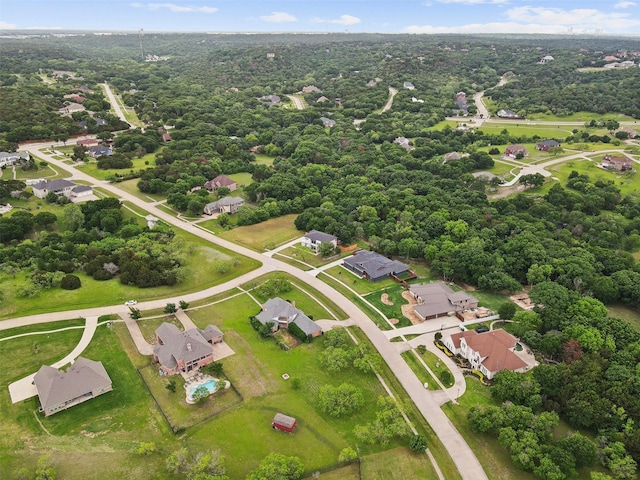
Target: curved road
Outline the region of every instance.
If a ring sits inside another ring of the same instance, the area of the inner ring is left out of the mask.
[[[304,110],[304,104],[302,100],[298,97],[294,95],[286,95],[293,103],[298,110]]]
[[[105,182],[98,185],[102,188],[116,195],[122,200],[128,201],[145,210],[165,222],[189,232],[205,240],[261,262],[262,267],[224,284],[205,290],[180,297],[140,303],[139,308],[146,309],[162,307],[168,302],[176,302],[180,299],[195,301],[229,289],[269,271],[285,271],[311,286],[332,300],[362,329],[404,388],[445,447],[464,480],[486,480],[487,477],[475,455],[461,435],[440,408],[439,397],[426,390],[395,347],[369,318],[348,299],[327,284],[303,271],[276,259],[266,256],[213,235],[185,221],[181,221],[150,204],[127,192],[121,190],[114,185]],[[129,313],[125,306],[115,306],[45,314],[0,322],[0,329],[10,328],[4,325],[32,324],[59,319],[96,316],[108,313]],[[48,143],[21,145],[20,147],[73,174],[72,179],[83,180],[95,185],[96,179],[38,150],[52,145]]]

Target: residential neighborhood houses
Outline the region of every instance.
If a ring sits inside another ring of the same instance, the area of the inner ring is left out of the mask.
[[[499,372],[503,370],[509,370],[517,372],[524,372],[538,364],[531,355],[525,352],[524,346],[512,335],[501,329],[480,333],[473,330],[465,331],[446,336],[442,340],[444,345],[452,354],[461,356],[469,361],[472,369],[479,371],[487,378],[491,379]]]
[[[208,190],[213,192],[219,187],[228,187],[229,191],[233,191],[237,189],[237,184],[235,181],[224,175],[218,175],[218,176],[209,181],[204,184],[204,188]]]
[[[352,256],[345,258],[343,262],[343,266],[360,276],[370,281],[375,282],[387,278],[392,275],[399,275],[409,272],[409,265],[403,263],[398,261],[389,259],[375,252],[365,250],[361,250]]]
[[[601,163],[601,166],[606,169],[610,169],[620,171],[628,171],[633,169],[633,161],[629,158],[625,156],[619,156],[605,155]]]
[[[226,196],[214,202],[205,205],[204,209],[204,213],[208,215],[212,215],[218,213],[227,213],[232,214],[237,212],[242,205],[244,205],[244,200],[239,197]]]
[[[40,410],[45,416],[49,416],[78,404],[94,398],[112,390],[112,382],[103,365],[100,361],[95,361],[79,356],[66,371],[59,370],[49,366],[43,365],[34,376],[34,382],[40,402]]]
[[[0,168],[3,168],[7,166],[13,166],[17,164],[15,163],[28,162],[30,159],[29,152],[0,152]]]
[[[560,146],[560,143],[557,141],[552,139],[548,139],[537,143],[535,148],[538,150],[543,151],[547,151],[551,148]]]
[[[334,249],[337,247],[337,237],[326,233],[315,230],[310,230],[302,239],[301,244],[306,247],[311,249],[316,255],[320,250],[320,246],[324,243],[330,243]]]
[[[254,317],[262,324],[265,325],[269,323],[273,323],[273,332],[277,332],[281,328],[287,329],[293,323],[310,338],[312,338],[322,335],[322,329],[299,309],[292,304],[278,297],[269,299],[263,306],[260,313]]]
[[[511,145],[506,148],[504,154],[506,156],[514,159],[527,157],[529,154],[525,147],[521,145]]]
[[[34,196],[38,198],[44,199],[49,193],[53,193],[58,196],[64,196],[71,199],[88,196],[93,194],[93,190],[91,186],[77,185],[73,182],[65,179],[58,179],[56,180],[42,181],[33,185],[32,186]]]
[[[212,345],[223,341],[223,333],[216,327],[210,324],[204,329],[195,328],[181,332],[174,324],[164,322],[160,325],[156,331],[157,342],[153,350],[153,360],[159,364],[159,374],[164,375],[173,375],[182,372],[188,372],[214,362]]]
[[[478,307],[478,300],[462,291],[455,292],[446,284],[442,282],[435,282],[427,284],[415,284],[410,286],[409,292],[418,303],[413,309],[417,316],[423,321],[453,314]]]

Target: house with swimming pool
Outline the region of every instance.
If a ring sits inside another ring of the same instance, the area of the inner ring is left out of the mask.
[[[210,325],[203,329],[195,328],[182,332],[175,325],[164,322],[156,331],[157,342],[153,351],[153,360],[159,364],[159,374],[164,375],[171,375],[188,372],[214,362],[213,345],[223,341],[223,334],[217,327]]]

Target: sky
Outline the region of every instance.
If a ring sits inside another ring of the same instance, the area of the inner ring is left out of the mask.
[[[95,0],[0,0],[0,30],[5,34],[12,30],[35,29],[114,31],[221,32],[314,32],[437,33],[523,33],[564,34],[568,33],[640,35],[640,0],[171,0],[167,1]]]

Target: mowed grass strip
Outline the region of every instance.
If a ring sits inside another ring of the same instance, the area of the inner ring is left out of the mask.
[[[399,447],[390,451],[369,455],[362,458],[361,467],[362,479],[408,480],[406,479],[436,479],[437,475],[426,453],[416,453],[405,447]]]
[[[259,252],[269,250],[303,235],[294,225],[294,221],[297,215],[293,214],[289,214],[262,222],[254,225],[238,227],[228,231],[219,234],[220,237]]]

